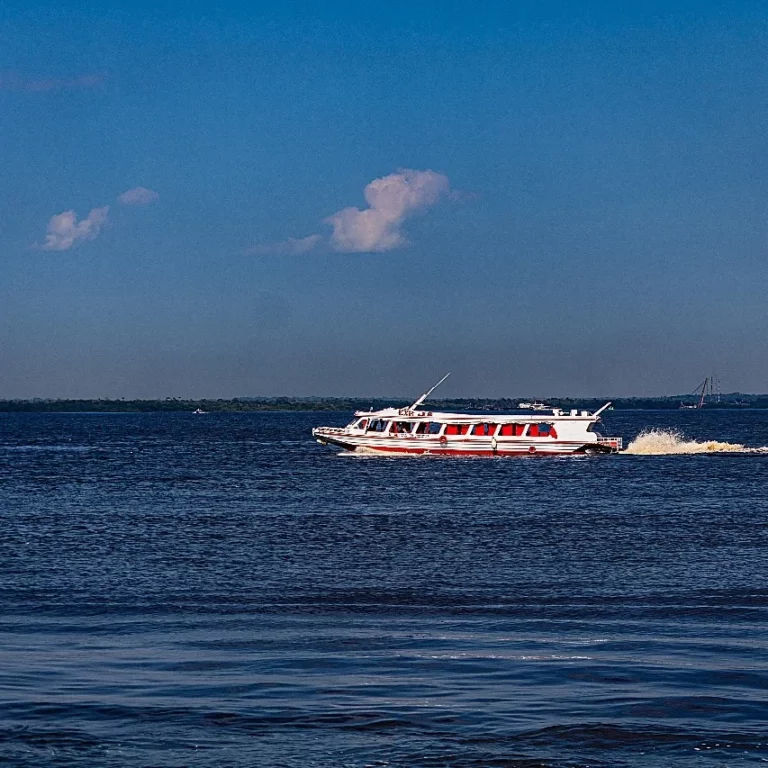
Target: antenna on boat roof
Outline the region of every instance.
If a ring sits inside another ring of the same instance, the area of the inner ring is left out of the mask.
[[[604,405],[596,411],[593,413],[593,417],[596,417],[605,410],[611,405],[611,400]]]
[[[435,385],[422,395],[410,406],[409,406],[408,410],[413,410],[423,403],[432,392],[442,383],[447,379],[450,374],[450,371],[439,381]]]

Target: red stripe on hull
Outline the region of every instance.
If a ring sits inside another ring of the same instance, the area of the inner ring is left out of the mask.
[[[416,449],[395,447],[391,448],[363,446],[360,453],[376,453],[384,455],[393,453],[402,454],[438,456],[465,456],[484,457],[513,456],[560,456],[577,454],[575,450],[570,452],[558,451],[547,451],[537,450],[533,452],[526,450],[506,451],[500,450],[494,451],[447,449]],[[357,452],[353,447],[350,452]]]

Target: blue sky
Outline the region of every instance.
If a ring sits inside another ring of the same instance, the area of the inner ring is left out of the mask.
[[[405,2],[366,4],[330,1],[322,3],[189,4],[184,8],[108,4],[3,4],[0,15],[0,397],[221,397],[257,395],[412,395],[451,370],[445,395],[648,395],[689,391],[713,371],[725,390],[768,391],[768,163],[766,159],[768,11],[759,3],[586,4]]]

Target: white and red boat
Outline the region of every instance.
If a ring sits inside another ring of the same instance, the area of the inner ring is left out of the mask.
[[[422,403],[447,376],[407,408],[388,408],[377,411],[358,411],[347,427],[317,427],[311,431],[319,443],[358,453],[488,457],[501,456],[534,455],[544,456],[578,454],[615,453],[622,449],[621,437],[604,437],[594,430],[609,402],[595,412],[571,410],[566,412],[556,408],[548,409],[549,413],[521,414],[480,414],[437,412],[421,409]]]

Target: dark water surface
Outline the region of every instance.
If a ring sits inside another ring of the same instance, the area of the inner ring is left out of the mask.
[[[248,415],[0,415],[0,764],[14,766],[597,766],[725,766],[768,763],[768,455],[632,456],[480,460],[344,458],[310,441],[311,425],[345,423],[347,415],[273,413]],[[768,412],[608,413],[606,430],[631,438],[645,426],[680,427],[688,437],[768,445]]]

